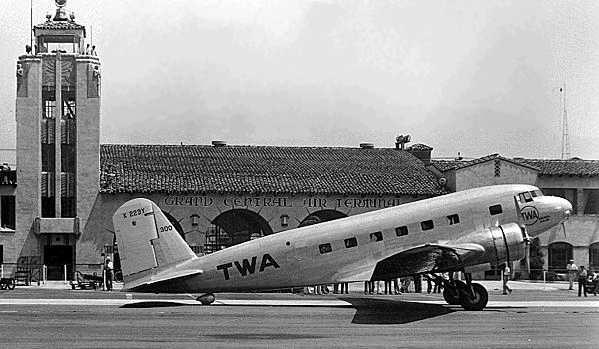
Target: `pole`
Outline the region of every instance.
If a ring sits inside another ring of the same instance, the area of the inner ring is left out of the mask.
[[[0,278],[4,278],[4,271],[3,264],[0,264]]]
[[[32,11],[33,5],[32,7],[33,0],[30,0],[30,46],[33,53],[35,54],[38,53],[32,50],[34,50],[33,43],[33,9]]]
[[[543,270],[543,286],[544,284],[543,288],[545,291],[546,287],[546,272],[547,271]]]
[[[64,264],[64,282],[66,286],[67,283],[67,266],[68,265]]]

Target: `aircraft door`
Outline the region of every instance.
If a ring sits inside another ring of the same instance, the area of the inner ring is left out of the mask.
[[[308,275],[306,272],[312,258],[309,253],[309,248],[306,241],[293,241],[289,243],[291,248],[287,256],[287,261],[291,268],[295,272],[290,275],[290,277],[294,283],[302,283]]]

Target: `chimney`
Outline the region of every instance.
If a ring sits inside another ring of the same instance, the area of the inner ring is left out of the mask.
[[[410,142],[411,140],[411,136],[409,135],[400,135],[396,137],[396,141],[395,146],[396,144],[396,149],[403,150],[405,149],[405,144]]]
[[[213,140],[211,143],[213,147],[223,147],[227,145],[226,141],[218,140]]]
[[[431,155],[433,148],[423,144],[414,144],[407,149],[408,152],[422,161],[425,165],[429,165],[431,162]]]

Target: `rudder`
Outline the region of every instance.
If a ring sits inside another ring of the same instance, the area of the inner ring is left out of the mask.
[[[113,216],[113,220],[123,275],[125,282],[136,278],[139,273],[146,275],[157,269],[196,257],[194,253],[157,205],[148,199],[138,198],[127,202],[117,209]]]

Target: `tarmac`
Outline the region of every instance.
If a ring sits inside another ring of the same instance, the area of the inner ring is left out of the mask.
[[[484,311],[465,311],[461,307],[447,305],[440,294],[405,293],[401,295],[363,295],[361,283],[351,284],[349,295],[308,295],[284,293],[231,293],[217,294],[215,304],[203,307],[189,294],[145,294],[114,291],[73,290],[62,282],[51,282],[41,286],[18,287],[11,291],[0,291],[0,347],[21,348],[78,348],[82,347],[123,348],[253,347],[260,348],[316,347],[371,348],[381,347],[454,348],[533,348],[596,347],[599,342],[599,296],[577,297],[576,291],[569,291],[567,282],[547,284],[511,281],[513,294],[502,296],[499,281],[482,281],[489,292],[489,302]]]

